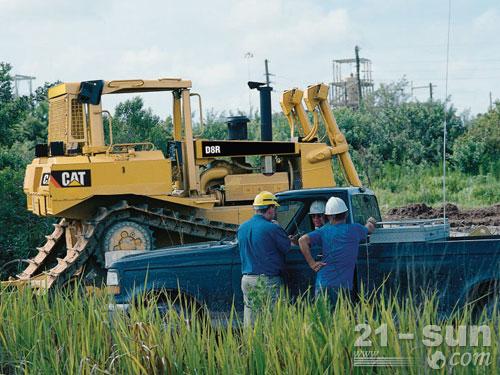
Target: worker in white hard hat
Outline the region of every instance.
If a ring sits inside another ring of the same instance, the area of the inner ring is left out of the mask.
[[[368,234],[373,232],[375,228],[374,219],[370,218],[365,226],[358,224],[347,224],[348,209],[344,201],[337,197],[332,197],[326,202],[325,214],[329,222],[322,227],[302,236],[299,240],[300,249],[310,267],[317,273],[315,289],[316,295],[326,292],[332,304],[335,304],[340,290],[344,289],[348,295],[352,292],[354,270],[360,242],[366,239]],[[319,245],[322,249],[322,261],[315,261],[311,255],[310,249],[311,245]]]
[[[252,303],[251,293],[260,280],[267,288],[270,294],[272,302],[276,301],[282,283],[282,273],[285,263],[285,256],[291,248],[291,243],[284,229],[280,226],[275,224],[276,209],[279,205],[275,196],[271,192],[263,191],[256,196],[253,203],[255,214],[251,219],[241,224],[237,232],[242,268],[242,277],[241,286],[244,302],[244,325],[248,326],[253,323],[255,316],[255,307]]]
[[[325,223],[325,201],[320,200],[316,200],[311,203],[309,211],[309,215],[311,219],[314,229],[318,229],[322,227]]]

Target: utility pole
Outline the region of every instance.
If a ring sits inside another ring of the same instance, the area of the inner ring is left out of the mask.
[[[362,93],[360,75],[360,64],[359,51],[359,47],[357,46],[355,46],[355,50],[356,68],[356,76],[358,89],[359,105],[360,106],[361,106],[362,100]]]
[[[438,86],[431,83],[428,84],[430,85],[418,86],[413,86],[413,81],[411,81],[411,95],[412,99],[414,95],[414,91],[418,89],[429,89],[429,96],[431,102],[433,99],[433,89]]]
[[[489,95],[489,110],[491,111],[493,108],[492,93],[490,90]]]
[[[268,86],[269,87],[271,82],[269,77],[275,75],[269,72],[268,62],[269,63],[268,59],[265,59],[265,68],[266,86]]]

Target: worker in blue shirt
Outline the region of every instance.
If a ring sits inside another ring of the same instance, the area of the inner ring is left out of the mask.
[[[316,296],[325,291],[333,305],[335,305],[339,291],[344,288],[348,295],[352,292],[354,270],[360,242],[367,238],[368,233],[372,233],[375,228],[374,219],[370,218],[365,226],[358,224],[347,224],[348,209],[343,199],[332,197],[326,202],[325,214],[329,222],[322,227],[302,236],[299,240],[300,249],[310,267],[317,273],[315,289]],[[309,248],[314,245],[320,245],[322,249],[322,261],[314,261]]]
[[[290,250],[291,244],[286,232],[274,221],[276,214],[276,209],[279,205],[275,196],[271,192],[263,191],[256,196],[253,203],[255,214],[251,219],[245,222],[239,227],[237,235],[239,246],[242,268],[242,278],[241,285],[244,301],[244,326],[253,324],[255,317],[255,306],[252,306],[251,293],[259,281],[265,285],[271,295],[271,301],[275,302],[279,294],[279,290],[283,282],[281,276],[284,266],[286,253]]]

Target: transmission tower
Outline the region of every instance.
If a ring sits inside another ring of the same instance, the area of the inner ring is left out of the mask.
[[[19,82],[24,81],[28,81],[29,83],[29,92],[31,96],[33,91],[32,92],[33,86],[32,88],[32,83],[36,78],[36,77],[24,75],[17,74],[12,78],[14,79],[15,89],[15,96],[18,97],[19,97]]]

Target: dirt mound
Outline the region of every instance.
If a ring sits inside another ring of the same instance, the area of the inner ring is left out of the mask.
[[[500,204],[496,204],[488,207],[461,210],[456,205],[450,204],[446,204],[446,215],[450,223],[451,227],[468,227],[480,225],[493,226],[500,226]],[[389,210],[385,218],[387,220],[423,219],[438,218],[443,216],[443,206],[435,208],[422,203],[412,204],[406,206],[394,208]]]

